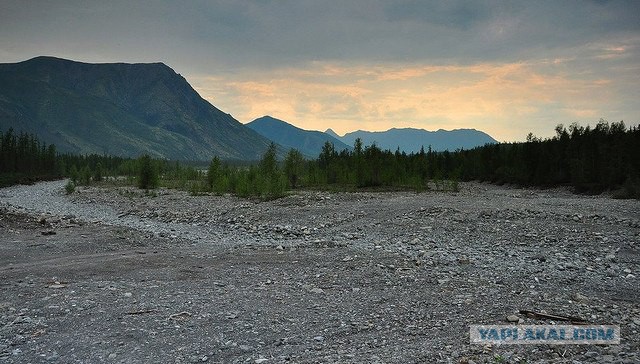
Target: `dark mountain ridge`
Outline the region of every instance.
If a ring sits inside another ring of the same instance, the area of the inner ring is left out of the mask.
[[[254,120],[246,125],[263,136],[271,140],[287,149],[296,149],[309,158],[317,158],[321,151],[324,144],[327,142],[333,143],[336,150],[352,149],[350,146],[335,138],[323,132],[306,130],[299,128],[284,121],[270,116],[264,116]]]
[[[54,143],[63,151],[86,154],[92,153],[134,157],[143,153],[162,158],[188,160],[207,160],[216,155],[224,159],[257,160],[267,148],[269,141],[243,125],[228,114],[221,111],[199,96],[184,78],[163,63],[137,64],[116,63],[102,64],[90,64],[49,57],[38,57],[27,61],[11,64],[0,64],[0,130],[12,128],[33,133],[48,143]]]
[[[360,138],[364,145],[370,145],[374,143],[380,148],[394,151],[399,148],[400,150],[408,153],[420,151],[423,146],[425,150],[430,146],[435,151],[443,151],[445,150],[454,151],[458,149],[468,149],[487,144],[496,143],[497,141],[484,132],[473,129],[464,129],[428,131],[423,129],[409,128],[393,128],[386,131],[376,132],[364,131],[360,130],[348,133],[338,139],[349,145],[353,145],[356,139]],[[329,129],[326,133],[334,132]]]

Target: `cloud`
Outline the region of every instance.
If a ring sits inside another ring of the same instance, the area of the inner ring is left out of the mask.
[[[0,29],[3,35],[0,45],[2,55],[39,54],[43,53],[80,56],[85,60],[111,60],[164,61],[194,71],[219,68],[274,68],[300,65],[315,61],[397,62],[426,61],[433,63],[449,62],[466,63],[516,61],[533,57],[539,58],[539,53],[582,45],[590,42],[616,39],[622,34],[637,34],[640,28],[637,16],[640,11],[640,1],[597,2],[463,1],[428,1],[406,0],[390,2],[382,0],[348,0],[337,2],[306,0],[267,1],[227,0],[177,2],[167,1],[37,1],[5,0],[0,5]]]
[[[480,63],[469,65],[370,64],[324,63],[318,62],[299,68],[283,68],[265,72],[245,74],[245,79],[214,79],[220,89],[226,90],[224,94],[206,92],[207,78],[198,79],[195,84],[212,103],[232,112],[238,119],[246,122],[263,115],[269,114],[309,129],[324,130],[329,127],[342,133],[358,129],[385,130],[392,127],[412,126],[429,129],[476,128],[486,131],[501,140],[521,140],[530,131],[538,135],[551,135],[556,124],[578,120],[595,121],[614,108],[620,95],[613,80],[596,75],[567,72],[576,65],[566,66],[567,60],[557,62],[544,59],[536,62],[494,63]]]
[[[344,132],[359,128],[379,130],[394,126],[411,126],[429,128],[476,127],[490,132],[500,140],[522,139],[530,130],[539,135],[549,134],[557,122],[566,123],[592,117],[637,121],[640,116],[640,63],[640,2],[631,0],[609,1],[496,1],[348,0],[333,2],[310,0],[197,0],[186,2],[156,1],[5,0],[0,3],[0,62],[14,62],[44,54],[90,62],[165,62],[195,84],[196,88],[215,105],[245,121],[268,113],[313,129],[332,128]]]

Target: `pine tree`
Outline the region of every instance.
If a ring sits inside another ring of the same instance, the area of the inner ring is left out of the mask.
[[[215,185],[221,177],[221,163],[219,158],[216,155],[211,161],[208,168],[206,178],[208,187],[210,191],[215,191],[216,187]]]
[[[285,159],[284,164],[284,172],[286,176],[289,183],[290,188],[294,189],[297,188],[298,184],[303,173],[304,165],[304,157],[298,150],[294,149],[290,149]]]
[[[157,169],[152,160],[150,156],[145,154],[138,159],[138,187],[145,190],[154,189],[158,187],[159,182],[159,178]]]

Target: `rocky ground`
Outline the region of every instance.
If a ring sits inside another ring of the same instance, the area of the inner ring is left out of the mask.
[[[225,196],[191,196],[185,192],[160,190],[150,195],[130,187],[85,187],[66,197],[62,181],[0,189],[0,363],[96,363],[198,363],[547,363],[640,363],[640,201],[573,195],[564,190],[527,190],[473,183],[463,185],[460,193],[425,192],[351,193],[299,192],[275,201],[260,202]],[[469,324],[507,324],[507,316],[524,324],[548,324],[561,322],[521,315],[519,309],[580,317],[591,323],[621,325],[621,345],[479,345],[469,343]]]

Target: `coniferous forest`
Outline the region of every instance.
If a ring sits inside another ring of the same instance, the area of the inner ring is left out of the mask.
[[[35,136],[24,133],[16,135],[11,128],[5,133],[0,133],[0,186],[4,186],[19,183],[27,183],[31,181],[54,178],[60,175],[56,169],[56,164],[58,157],[55,146],[41,143]]]
[[[455,191],[459,189],[458,181],[477,181],[538,187],[570,186],[578,193],[598,194],[610,190],[615,197],[640,198],[640,126],[626,127],[623,122],[611,123],[602,120],[593,127],[571,124],[568,128],[558,124],[553,138],[541,139],[529,134],[525,142],[490,144],[468,150],[434,152],[428,145],[417,153],[383,150],[375,145],[365,146],[357,139],[352,150],[337,150],[327,142],[316,160],[305,160],[300,152],[291,149],[281,163],[276,160],[276,147],[273,143],[258,163],[240,165],[227,163],[215,157],[208,166],[159,160],[143,156],[137,159],[93,155],[85,156],[56,153],[55,146],[42,144],[32,134],[16,134],[11,130],[0,134],[0,185],[7,185],[69,176],[74,185],[85,185],[103,180],[105,176],[124,176],[131,183],[145,189],[161,186],[190,190],[193,194],[208,193],[231,193],[246,197],[276,198],[285,194],[286,190],[300,188],[325,188],[341,190],[353,190],[361,188],[389,188],[422,191],[431,189]]]

